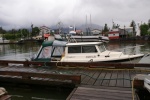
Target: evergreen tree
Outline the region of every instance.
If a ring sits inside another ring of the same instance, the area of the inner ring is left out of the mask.
[[[134,20],[133,19],[130,25],[130,27],[133,27],[133,33],[135,36],[136,32],[136,25]]]
[[[0,27],[0,34],[2,34],[2,27]]]
[[[148,35],[148,31],[149,27],[148,25],[144,23],[145,24],[140,25],[141,35],[143,36]]]
[[[107,24],[105,24],[103,31],[104,35],[108,35],[107,34],[109,30]]]
[[[105,24],[104,29],[103,31],[106,32],[110,31],[109,30],[107,24]]]
[[[6,32],[1,26],[0,29],[0,34],[5,34]]]
[[[38,35],[40,31],[38,27],[34,27],[33,29],[32,27],[32,36],[34,36]]]
[[[149,18],[148,23],[149,29],[150,27],[150,20]]]

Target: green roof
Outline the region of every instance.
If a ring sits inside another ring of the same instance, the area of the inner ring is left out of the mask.
[[[61,41],[55,40],[53,41],[45,41],[42,43],[42,47],[53,46],[66,46],[67,42],[65,41]]]
[[[54,41],[44,41],[42,44],[43,47],[52,46],[53,42]]]

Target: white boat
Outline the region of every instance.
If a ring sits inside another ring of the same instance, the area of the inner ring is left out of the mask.
[[[86,42],[72,43],[68,43],[65,41],[60,41],[56,40],[54,41],[44,41],[42,45],[37,54],[32,60],[37,61],[52,61],[69,62],[90,62],[88,61],[95,62],[113,61],[128,60],[130,60],[134,58],[141,57],[145,54],[133,54],[135,53],[129,54],[124,54],[123,52],[119,52],[106,50],[106,49],[103,42]]]
[[[10,40],[2,39],[4,38],[0,37],[0,43],[10,43]]]
[[[76,36],[72,35],[71,34],[70,39],[74,39],[78,42],[99,42],[97,41],[104,42],[108,42],[109,40],[109,38],[105,36]]]
[[[86,36],[82,35],[84,36],[80,35],[70,35],[62,36],[58,34],[55,34],[54,36],[56,40],[65,40],[66,38],[66,41],[71,42],[109,42],[109,38],[105,36],[99,36],[101,35],[93,36]]]

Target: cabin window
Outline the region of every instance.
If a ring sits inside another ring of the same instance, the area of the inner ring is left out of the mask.
[[[75,46],[73,47],[68,47],[68,53],[93,53],[97,52],[96,47],[94,46]]]
[[[96,47],[94,46],[82,46],[82,53],[93,53],[97,52]]]
[[[104,45],[100,45],[98,46],[100,51],[101,52],[107,51],[106,50],[106,49]]]
[[[75,46],[73,47],[68,47],[68,53],[81,53],[81,46]]]
[[[50,46],[46,47],[44,47],[41,52],[38,58],[50,58],[51,54],[52,47]]]

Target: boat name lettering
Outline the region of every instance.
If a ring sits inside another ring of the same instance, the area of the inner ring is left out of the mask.
[[[75,58],[75,56],[67,56],[67,58]]]
[[[96,56],[86,56],[86,58],[96,58]]]

